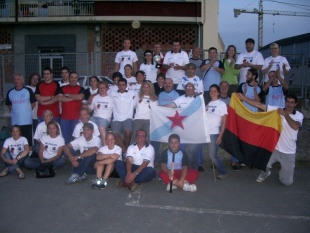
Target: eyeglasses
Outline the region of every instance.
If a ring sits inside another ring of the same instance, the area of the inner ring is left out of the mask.
[[[147,136],[144,135],[138,135],[137,133],[136,137],[139,138],[139,137],[142,138]]]
[[[193,89],[195,87],[191,86],[187,86],[186,89]]]

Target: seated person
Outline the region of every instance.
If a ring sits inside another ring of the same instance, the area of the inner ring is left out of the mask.
[[[126,158],[126,162],[119,160],[115,161],[115,169],[118,174],[121,178],[121,182],[125,186],[129,188],[132,192],[136,191],[138,187],[141,183],[150,181],[156,177],[156,172],[154,169],[154,148],[146,141],[147,135],[145,130],[139,129],[141,130],[136,131],[136,143],[129,146],[127,151]]]
[[[97,124],[90,120],[90,110],[87,108],[81,108],[80,113],[80,121],[75,127],[72,136],[76,139],[83,135],[83,127],[85,123],[89,123],[93,124],[94,128],[93,135],[98,137],[99,136],[100,136],[99,128],[98,128]]]
[[[97,159],[94,166],[97,171],[97,177],[93,184],[92,183],[92,188],[97,189],[104,189],[107,185],[107,180],[113,171],[114,167],[114,162],[118,160],[122,160],[121,156],[122,150],[120,147],[115,144],[116,140],[115,141],[115,136],[112,132],[108,132],[106,136],[106,146],[101,147],[97,153],[96,159]]]
[[[198,171],[195,169],[188,168],[188,155],[180,149],[180,139],[179,135],[175,134],[171,134],[168,139],[169,145],[168,149],[163,152],[161,158],[161,171],[159,172],[159,176],[163,182],[167,185],[167,191],[171,190],[170,189],[170,181],[173,176],[173,182],[172,189],[182,188],[185,191],[195,192],[197,189],[194,183],[197,179],[199,175]],[[174,157],[174,168],[172,172],[172,167],[173,155]]]
[[[93,124],[89,123],[84,123],[83,130],[83,135],[76,139],[71,142],[64,147],[64,152],[68,157],[73,166],[73,173],[66,182],[66,184],[73,184],[77,182],[84,181],[87,177],[86,173],[90,173],[91,167],[92,169],[96,160],[96,154],[101,146],[101,142],[99,137],[93,136],[94,128]]]
[[[47,128],[47,135],[44,135],[40,140],[40,145],[39,154],[38,158],[34,158],[28,157],[25,161],[25,166],[29,169],[34,170],[44,163],[51,163],[55,168],[59,168],[65,165],[65,156],[63,156],[63,148],[65,144],[64,139],[60,134],[60,128],[57,122],[53,121],[52,121],[48,123]]]
[[[26,138],[21,136],[21,130],[19,126],[15,125],[14,124],[11,131],[12,137],[6,139],[3,145],[1,152],[1,156],[3,160],[5,163],[6,168],[0,173],[0,177],[4,177],[5,176],[9,173],[11,173],[16,170],[18,174],[18,178],[20,179],[24,179],[25,178],[24,174],[20,168],[20,167],[24,162],[29,152],[29,147],[28,142]]]
[[[48,110],[44,110],[43,113],[43,122],[39,123],[35,131],[35,133],[33,137],[35,142],[35,145],[33,149],[33,153],[31,157],[38,157],[38,155],[40,147],[40,141],[43,136],[47,135],[47,124],[53,120],[53,115],[52,111]],[[60,127],[58,123],[60,134],[62,136],[61,128]]]

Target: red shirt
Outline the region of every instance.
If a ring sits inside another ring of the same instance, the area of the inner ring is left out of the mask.
[[[82,100],[73,100],[75,101],[62,102],[62,110],[61,119],[68,120],[78,120],[80,116],[80,110],[82,106]],[[73,86],[68,85],[61,87],[60,94],[64,94],[62,95],[69,94],[84,94],[84,88],[80,86]]]
[[[36,88],[35,94],[39,94],[41,96],[56,96],[59,94],[60,88],[59,84],[57,82],[53,81],[50,83],[46,83],[43,81],[38,84]],[[55,118],[59,117],[59,105],[58,100],[57,102],[47,105],[40,105],[42,104],[38,103],[38,111],[37,113],[38,117],[42,117],[43,113],[44,110],[48,110],[52,111],[53,115]]]

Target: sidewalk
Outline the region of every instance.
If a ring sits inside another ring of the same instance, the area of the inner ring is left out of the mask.
[[[172,194],[167,192],[164,185],[157,179],[145,184],[141,185],[135,193],[131,193],[127,188],[116,188],[116,178],[109,179],[107,188],[103,190],[91,190],[91,180],[96,177],[91,174],[85,182],[67,186],[64,181],[69,177],[71,168],[68,163],[66,168],[58,169],[56,177],[47,179],[36,179],[31,171],[25,170],[26,180],[18,180],[16,174],[11,174],[0,179],[1,192],[0,199],[0,232],[7,233],[21,232],[26,233],[42,232],[47,233],[70,232],[113,232],[117,233],[126,232],[131,233],[200,232],[247,233],[251,232],[278,233],[305,233],[310,231],[310,166],[297,165],[293,185],[289,187],[283,186],[278,180],[278,167],[274,168],[270,177],[262,183],[257,183],[255,180],[260,171],[245,168],[236,173],[226,165],[229,171],[229,177],[224,180],[214,180],[213,172],[209,165],[205,165],[206,171],[201,173],[197,183],[197,192],[191,193],[180,190],[174,190]],[[3,163],[0,163],[0,169],[3,169]]]

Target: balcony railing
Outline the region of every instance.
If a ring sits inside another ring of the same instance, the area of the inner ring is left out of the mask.
[[[29,3],[23,2],[18,4],[18,17],[47,17],[70,16],[90,16],[94,14],[94,3],[85,1],[86,2],[76,1],[68,1],[46,2],[41,2],[36,3]],[[16,12],[15,7],[15,2],[10,2],[8,3],[0,3],[0,17],[15,17]]]

